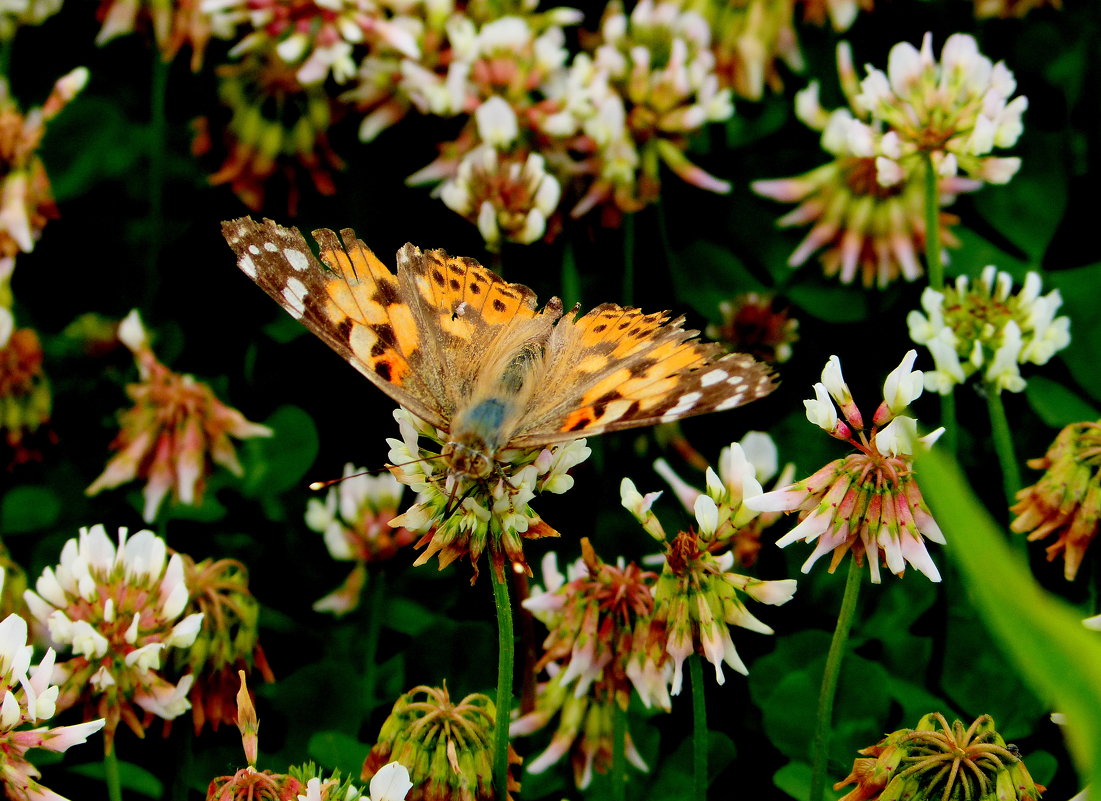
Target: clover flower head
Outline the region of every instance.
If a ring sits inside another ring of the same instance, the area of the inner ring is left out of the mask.
[[[923,716],[914,729],[902,729],[886,735],[878,744],[858,751],[866,757],[856,759],[850,775],[833,786],[838,789],[850,784],[857,785],[840,801],[862,801],[866,799],[904,797],[920,801],[931,801],[944,798],[996,798],[1008,801],[1037,801],[1045,788],[1034,783],[1016,748],[1007,744],[995,728],[993,718],[983,714],[967,727],[958,719],[950,725],[940,712]]]
[[[238,411],[221,403],[208,385],[190,375],[175,373],[158,361],[148,343],[148,337],[136,312],[132,312],[119,327],[120,340],[133,351],[141,380],[126,389],[135,405],[121,414],[122,427],[111,447],[119,452],[110,459],[105,470],[85,491],[92,495],[139,478],[145,480],[143,518],[151,523],[170,489],[179,503],[191,505],[200,503],[205,482],[215,463],[238,475],[243,472],[229,437],[240,439],[271,436],[269,427],[250,422]]]
[[[11,464],[19,464],[40,457],[36,441],[44,435],[49,438],[48,425],[51,413],[52,399],[49,381],[43,370],[43,350],[37,333],[32,328],[15,328],[14,317],[7,308],[0,306],[0,436],[10,450]]]
[[[333,559],[356,562],[355,567],[339,588],[314,604],[314,610],[343,615],[358,607],[362,590],[367,580],[367,565],[392,558],[399,549],[412,543],[414,534],[403,527],[393,528],[388,524],[398,513],[404,486],[388,473],[373,477],[350,463],[344,467],[344,477],[329,488],[323,500],[312,498],[308,501],[305,518],[308,527],[322,534],[328,550]]]
[[[35,591],[27,590],[24,596],[32,615],[47,629],[54,645],[72,653],[71,657],[54,668],[62,691],[57,706],[63,709],[83,701],[87,710],[95,710],[106,718],[105,736],[110,750],[118,723],[123,720],[140,737],[145,732],[134,705],[151,714],[170,721],[191,707],[187,697],[194,678],[188,674],[172,685],[161,673],[163,655],[172,648],[185,649],[195,643],[203,618],[201,612],[183,616],[191,595],[185,577],[183,556],[174,553],[169,559],[164,541],[146,529],[130,536],[125,528],[119,530],[117,545],[110,540],[103,525],[80,529],[79,537],[66,541],[57,567],[47,567],[36,582]]]
[[[972,179],[994,183],[1006,183],[1019,168],[1020,159],[990,156],[994,149],[1012,147],[1023,132],[1022,114],[1027,108],[1027,99],[1021,95],[1010,99],[1017,87],[1013,74],[1002,61],[994,64],[980,52],[975,38],[967,34],[954,34],[945,41],[939,62],[932,56],[932,34],[925,34],[920,50],[905,41],[894,46],[889,53],[887,73],[869,65],[853,104],[898,137],[889,148],[881,147],[878,156],[895,172],[904,169],[903,162],[916,155],[929,154],[941,172],[953,175],[957,169]]]
[[[499,453],[487,478],[474,479],[447,472],[440,455],[447,436],[400,408],[394,412],[403,439],[388,439],[392,474],[419,494],[419,501],[388,524],[394,528],[402,527],[423,535],[414,547],[426,547],[414,564],[423,564],[439,553],[440,569],[461,557],[469,557],[474,570],[472,581],[477,579],[479,558],[486,550],[496,573],[502,575],[506,559],[512,566],[529,572],[522,548],[522,540],[558,535],[527,503],[539,492],[563,493],[573,485],[566,472],[592,453],[583,440],[575,440],[543,448],[506,450]],[[423,437],[429,442],[423,447],[418,440]]]
[[[885,399],[873,417],[871,429],[865,431],[863,419],[844,382],[838,359],[832,356],[822,377],[834,387],[830,393],[823,382],[815,386],[816,400],[806,402],[809,420],[837,439],[850,443],[857,451],[827,465],[808,478],[746,500],[747,505],[762,512],[799,512],[799,524],[777,542],[781,548],[800,540],[818,544],[801,569],[805,574],[826,552],[832,552],[831,573],[850,550],[859,565],[867,554],[872,583],[880,582],[880,559],[893,574],[903,575],[907,562],[935,582],[941,578],[927,551],[925,538],[943,544],[944,539],[923,498],[911,465],[916,449],[929,447],[943,432],[943,428],[919,437],[915,419],[898,413],[921,394],[921,372],[911,370],[916,354],[910,350],[884,384]],[[832,398],[841,407],[845,420],[826,412]]]
[[[535,152],[510,154],[502,152],[487,144],[470,151],[462,160],[454,177],[445,182],[440,190],[441,198],[448,207],[477,225],[489,249],[498,250],[504,240],[530,244],[542,238],[547,233],[547,221],[555,214],[561,194],[561,187],[557,179],[547,171],[543,156]],[[492,133],[498,138],[504,134]]]
[[[849,107],[828,111],[820,105],[817,81],[796,95],[796,116],[810,128],[821,131],[821,146],[834,160],[796,177],[754,181],[751,188],[758,194],[776,201],[799,204],[777,222],[780,227],[810,226],[810,230],[788,260],[789,267],[799,267],[817,252],[826,276],[837,275],[842,283],[852,283],[859,274],[865,287],[885,287],[901,276],[911,282],[923,274],[919,256],[926,244],[924,172],[918,160],[903,158],[905,151],[900,134],[873,119],[861,102],[848,46],[842,43],[837,52],[838,69]],[[942,169],[937,176],[937,201],[940,208],[950,205],[960,193],[975,191],[982,183],[974,177],[960,177],[955,169]],[[959,218],[939,210],[940,246],[959,246],[951,228]],[[954,155],[943,160],[945,165],[958,161]]]
[[[604,773],[610,767],[613,748],[614,703],[625,709],[633,682],[647,706],[653,701],[668,710],[668,666],[661,652],[655,664],[635,636],[646,631],[653,604],[652,590],[656,576],[632,563],[611,565],[598,558],[587,539],[582,540],[583,558],[569,568],[570,581],[564,582],[551,552],[544,562],[547,591],[532,595],[522,604],[539,617],[549,629],[536,670],[546,669],[551,678],[537,686],[535,709],[512,722],[509,735],[529,734],[546,726],[556,715],[560,722],[549,747],[526,767],[529,773],[541,773],[571,751],[575,784],[582,790],[589,785],[594,771]],[[642,771],[648,769],[627,734],[626,757]]]
[[[13,613],[0,623],[0,777],[0,786],[10,798],[19,801],[35,801],[39,799],[66,799],[39,784],[40,772],[26,757],[26,752],[33,747],[62,753],[73,745],[84,743],[87,737],[104,727],[104,719],[97,719],[71,726],[26,728],[46,721],[55,714],[60,690],[53,682],[55,670],[55,652],[49,648],[38,665],[31,667],[33,647],[27,643],[28,628],[25,619]]]
[[[707,336],[728,346],[734,351],[750,353],[759,360],[775,363],[783,363],[792,357],[792,344],[798,340],[798,319],[790,316],[788,309],[778,305],[774,296],[750,292],[720,303],[719,309],[724,321],[718,325],[709,325],[706,330]]]
[[[292,768],[291,773],[305,786],[305,793],[298,795],[296,801],[403,801],[413,787],[408,770],[399,762],[395,761],[382,766],[371,779],[369,796],[348,779],[341,779],[339,769],[326,777],[312,762],[300,768]]]
[[[992,265],[985,268],[976,282],[963,275],[941,291],[926,287],[921,298],[922,311],[912,310],[906,319],[911,339],[916,343],[928,347],[936,369],[924,372],[925,389],[947,395],[957,386],[978,373],[990,391],[1021,392],[1027,381],[1020,375],[1019,366],[1028,363],[1043,365],[1070,343],[1069,317],[1056,315],[1062,301],[1058,289],[1041,296],[1041,278],[1036,272],[1029,272],[1019,293],[1012,294],[1012,278]]]
[[[395,790],[405,790],[408,801],[427,801],[444,798],[460,798],[472,801],[491,801],[497,797],[492,786],[493,751],[492,745],[496,711],[492,700],[484,694],[476,693],[468,695],[456,703],[451,699],[447,688],[420,685],[400,696],[382,726],[375,744],[364,761],[361,778],[371,781],[372,800],[388,786]],[[395,761],[408,768],[408,778],[395,768],[388,768]],[[510,774],[508,782],[508,791],[519,790],[519,784]],[[521,761],[509,747],[509,762],[515,764]],[[380,787],[376,790],[375,778],[380,776]]]
[[[733,443],[720,451],[716,470],[709,467],[705,474],[705,489],[701,491],[685,482],[662,458],[653,463],[655,470],[667,481],[686,510],[697,517],[700,535],[708,542],[708,548],[716,553],[731,549],[737,565],[751,566],[759,553],[761,532],[780,518],[780,513],[762,513],[746,504],[747,499],[763,494],[762,484],[776,477],[778,470],[778,452],[774,441],[764,432],[751,431],[739,442]],[[773,486],[787,486],[794,477],[794,465],[788,464]],[[711,502],[700,506],[703,496]]]
[[[4,286],[19,253],[32,251],[47,221],[58,216],[47,174],[38,153],[48,123],[79,93],[88,80],[88,69],[80,67],[60,78],[42,107],[22,112],[11,95],[6,79],[0,79],[0,287]],[[6,23],[10,22],[7,13],[0,12],[0,39],[10,38],[2,35]],[[27,9],[42,9],[44,4],[36,1],[27,5]]]
[[[329,135],[335,102],[320,84],[302,84],[297,77],[295,69],[287,64],[273,48],[247,53],[239,63],[222,65],[217,71],[219,98],[230,110],[229,122],[222,134],[226,150],[221,164],[208,179],[212,185],[227,184],[244,204],[256,212],[263,206],[268,184],[276,175],[285,180],[288,213],[296,215],[303,180],[307,178],[319,195],[333,195],[336,189],[332,173],[343,169],[344,163],[331,146]],[[194,126],[192,149],[197,156],[211,153],[221,146],[211,135],[211,122],[202,117]]]
[[[238,688],[254,669],[269,683],[275,680],[259,641],[259,603],[249,590],[247,567],[233,559],[206,559],[197,563],[187,554],[180,554],[184,564],[185,581],[191,592],[191,600],[184,612],[201,614],[204,623],[190,649],[176,649],[173,663],[176,673],[195,677],[189,696],[195,733],[199,734],[208,723],[213,730],[234,721],[234,698],[240,703]]]
[[[1029,467],[1045,471],[1037,482],[1017,493],[1017,502],[1010,510],[1016,516],[1009,527],[1016,533],[1027,533],[1030,541],[1040,540],[1054,534],[1057,540],[1046,548],[1049,561],[1063,555],[1065,579],[1071,580],[1075,578],[1086,551],[1101,525],[1101,422],[1083,422],[1070,425],[1061,430],[1045,455],[1028,461]]]
[[[672,541],[666,544],[665,561],[654,592],[654,610],[647,635],[650,644],[660,643],[671,660],[673,668],[669,692],[676,696],[682,689],[684,658],[697,652],[714,665],[717,683],[724,684],[723,663],[742,675],[748,674],[748,669],[737,653],[730,632],[730,626],[738,626],[769,635],[774,631],[749,612],[740,596],[744,594],[757,601],[773,605],[785,604],[795,594],[795,580],[762,581],[730,572],[735,556],[729,551],[717,556],[708,550],[707,543],[697,531],[680,531]],[[703,529],[714,502],[704,494],[697,501],[697,521]]]

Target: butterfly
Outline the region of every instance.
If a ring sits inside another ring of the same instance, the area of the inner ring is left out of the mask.
[[[397,253],[396,275],[351,231],[314,230],[322,267],[299,230],[245,217],[223,223],[223,235],[236,254],[239,268],[291,314],[400,405],[448,435],[441,453],[450,473],[476,480],[491,475],[497,454],[506,449],[540,447],[606,432],[676,420],[691,415],[734,408],[768,394],[776,387],[770,368],[744,353],[725,353],[719,344],[696,341],[697,331],[683,329],[684,318],[606,303],[581,316],[579,305],[567,314],[557,296],[540,309],[534,292],[524,285],[507,282],[475,261],[407,244]]]

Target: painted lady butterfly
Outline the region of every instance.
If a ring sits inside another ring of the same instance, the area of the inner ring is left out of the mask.
[[[671,421],[690,415],[733,408],[768,394],[775,386],[769,368],[743,353],[724,354],[719,345],[692,340],[699,332],[682,329],[683,317],[668,322],[668,314],[603,303],[580,317],[576,308],[566,315],[557,296],[539,310],[534,292],[524,285],[509,283],[471,259],[451,257],[439,250],[424,252],[408,243],[398,252],[396,276],[348,228],[341,232],[342,241],[329,229],[313,231],[324,270],[298,230],[243,218],[223,223],[224,236],[237,255],[240,268],[282,306],[392,398],[421,419],[449,434],[442,453],[452,473],[479,479],[491,473],[496,454],[506,448],[532,448],[605,432]]]

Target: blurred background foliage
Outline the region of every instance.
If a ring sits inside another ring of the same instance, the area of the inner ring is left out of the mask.
[[[219,398],[276,433],[240,444],[243,478],[216,471],[200,506],[165,505],[154,529],[196,559],[230,557],[244,561],[261,608],[261,639],[277,681],[257,685],[263,768],[310,760],[356,774],[394,698],[416,684],[447,682],[453,696],[492,691],[497,646],[488,581],[469,586],[469,565],[412,567],[411,549],[386,563],[381,639],[372,666],[363,650],[364,610],[340,619],[310,610],[346,573],[304,523],[309,481],[338,477],[345,462],[381,468],[395,430],[390,402],[241,276],[220,233],[219,222],[250,212],[228,187],[209,185],[218,159],[191,154],[195,120],[205,116],[215,137],[228,114],[218,101],[214,66],[231,62],[226,42],[212,40],[200,72],[180,56],[165,67],[166,125],[152,124],[150,100],[160,55],[141,31],[97,47],[95,4],[70,2],[40,25],[21,27],[5,47],[11,91],[24,108],[41,103],[58,76],[80,65],[90,70],[89,85],[49,127],[41,150],[60,212],[32,253],[19,255],[12,283],[20,324],[34,327],[43,339],[55,406],[40,459],[0,473],[0,531],[15,560],[36,577],[83,524],[142,527],[140,486],[132,484],[88,498],[83,491],[103,468],[135,368],[125,348],[89,356],[65,328],[90,311],[114,320],[139,307],[162,362],[210,382]],[[680,431],[708,459],[750,430],[769,431],[802,477],[842,453],[835,443],[807,428],[802,405],[829,354],[840,355],[858,403],[874,404],[883,378],[910,345],[903,319],[917,304],[923,282],[869,290],[823,277],[814,260],[796,271],[785,265],[803,232],[776,229],[779,206],[750,192],[750,181],[800,173],[825,161],[815,134],[793,118],[793,94],[817,77],[826,107],[841,105],[833,52],[841,37],[852,43],[856,63],[884,65],[891,45],[932,31],[937,48],[953,32],[974,32],[985,54],[1010,66],[1028,102],[1019,173],[1007,186],[988,186],[955,202],[961,248],[950,250],[949,275],[975,274],[991,262],[1021,281],[1026,270],[1042,270],[1045,289],[1058,288],[1072,323],[1073,344],[1006,403],[1019,461],[1042,455],[1060,426],[1097,417],[1101,397],[1101,316],[1097,315],[1101,252],[1093,204],[1101,176],[1101,17],[1094,2],[1074,0],[1009,19],[978,19],[964,0],[879,0],[844,33],[799,22],[804,72],[779,67],[784,89],[755,101],[737,98],[734,118],[692,137],[694,161],[734,185],[729,195],[713,195],[666,176],[658,203],[636,213],[626,227],[571,220],[552,242],[505,244],[499,256],[487,253],[477,228],[404,179],[434,158],[444,123],[412,115],[367,145],[357,141],[355,119],[336,120],[329,137],[344,164],[328,197],[303,181],[296,214],[288,214],[286,191],[272,185],[259,213],[306,230],[351,227],[386,261],[406,241],[497,264],[507,279],[588,307],[608,300],[685,313],[694,329],[720,322],[719,303],[747,290],[776,292],[799,321],[799,338],[774,395],[745,409],[683,421]],[[1081,789],[1045,692],[986,628],[970,586],[941,547],[931,550],[945,580],[934,586],[916,573],[864,591],[835,711],[830,774],[840,780],[860,748],[934,710],[966,720],[990,713],[1054,800]],[[713,797],[804,797],[817,690],[844,580],[820,569],[802,577],[803,548],[776,549],[766,544],[752,573],[764,579],[800,578],[794,601],[759,615],[777,631],[772,638],[741,631],[734,637],[751,674],[709,687]],[[563,537],[527,544],[531,565],[549,549],[572,561],[586,535],[606,560],[644,556],[653,545],[618,503],[619,480],[629,475],[643,492],[664,487],[650,463],[662,454],[690,473],[650,430],[591,439],[594,456],[575,470],[576,486],[566,496],[540,497],[536,509]],[[163,736],[155,727],[142,742],[123,732],[117,744],[130,797],[200,798],[210,780],[244,764],[232,727],[194,737],[182,717]],[[668,716],[632,707],[632,735],[652,771],[632,776],[631,798],[684,798],[690,771],[690,704],[681,696]],[[966,389],[958,393],[962,471],[1001,529],[1009,523],[981,397]],[[1098,613],[1099,555],[1091,552],[1074,583],[1033,544],[1027,554],[1036,582],[1086,615]],[[50,787],[75,800],[100,795],[98,746],[90,743],[46,771]],[[523,780],[523,798],[605,797],[603,776],[581,795],[561,767]],[[668,492],[657,507],[668,529],[690,524]],[[914,407],[923,422],[937,421],[938,401],[927,393]],[[539,753],[546,734],[516,742],[521,755]],[[584,26],[593,27],[603,7],[589,2]],[[149,178],[164,176],[158,202]]]

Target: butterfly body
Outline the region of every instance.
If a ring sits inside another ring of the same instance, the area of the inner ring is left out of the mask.
[[[670,321],[666,312],[646,314],[639,310],[605,303],[582,315],[577,307],[567,314],[556,297],[539,310],[534,293],[524,285],[508,283],[474,261],[406,245],[399,251],[395,275],[350,231],[315,230],[323,268],[297,230],[243,218],[223,223],[223,233],[238,257],[238,266],[279,303],[399,404],[448,435],[442,454],[450,473],[477,479],[490,475],[498,453],[508,448],[536,448],[609,431],[674,420],[693,414],[731,408],[767,394],[775,387],[769,369],[746,354],[725,354],[718,345],[693,340],[697,332],[683,330],[683,317]]]

